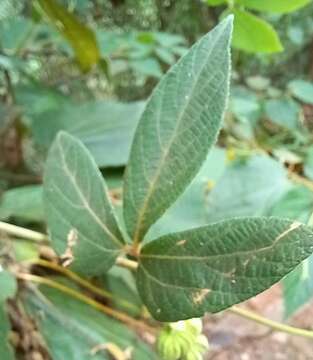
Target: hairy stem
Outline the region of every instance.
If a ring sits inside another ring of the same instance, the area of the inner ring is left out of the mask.
[[[64,275],[68,278],[72,280],[76,283],[95,294],[103,297],[109,299],[114,299],[114,301],[125,308],[135,311],[138,311],[138,307],[131,303],[123,299],[117,297],[104,289],[98,287],[93,284],[70,270],[52,262],[40,259],[32,260],[25,262],[32,265],[38,265],[55,271]]]
[[[138,267],[138,262],[132,260],[126,259],[128,258],[119,257],[118,259],[117,257],[116,265],[126,268],[132,271],[136,271]]]
[[[0,221],[0,232],[4,232],[10,235],[21,238],[29,240],[36,242],[47,242],[49,241],[47,235],[31,230],[11,224],[4,222]]]
[[[157,332],[153,328],[124,314],[110,308],[78,292],[52,280],[29,274],[18,274],[19,278],[44,284],[53,287],[87,303],[103,312],[131,325],[132,324],[142,328],[147,327],[149,332]],[[234,306],[227,310],[228,311],[278,331],[284,332],[293,335],[305,337],[309,338],[313,338],[313,331],[298,328],[277,322],[273,321],[248,310]],[[47,261],[41,260],[36,260],[32,262],[53,269],[65,275],[82,286],[97,294],[111,299],[113,295],[95,286],[86,280],[81,278],[76,274],[67,269]],[[0,221],[0,232],[2,231],[14,236],[37,242],[48,242],[48,237],[44,234]],[[124,258],[118,258],[116,264],[127,269],[134,271],[138,268],[138,262]],[[128,304],[123,300],[116,300],[122,302],[125,306],[134,305],[132,304]]]
[[[156,329],[138,320],[134,319],[126,314],[113,309],[83,294],[82,294],[75,290],[57,282],[56,281],[39,276],[26,273],[17,273],[16,276],[19,279],[32,282],[43,284],[56,289],[81,301],[102,312],[105,314],[114,318],[136,329],[145,331],[154,334],[158,333]]]
[[[253,312],[236,306],[232,306],[228,311],[229,311],[240,316],[253,321],[257,323],[271,328],[274,330],[286,333],[297,336],[305,337],[309,338],[313,338],[313,331],[298,328],[284,324],[268,319]]]

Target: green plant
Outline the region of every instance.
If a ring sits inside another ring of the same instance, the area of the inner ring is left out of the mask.
[[[89,275],[100,275],[111,267],[119,256],[125,255],[135,257],[140,263],[136,274],[138,290],[145,304],[156,319],[164,321],[173,321],[200,316],[206,311],[216,312],[248,298],[272,285],[310,254],[312,248],[311,231],[303,225],[286,220],[261,218],[249,218],[235,219],[180,233],[169,234],[142,246],[142,242],[149,229],[166,211],[186,188],[199,170],[219,130],[227,96],[229,79],[229,52],[228,47],[231,31],[231,21],[229,17],[207,36],[197,43],[183,59],[169,71],[154,91],[139,122],[134,139],[124,181],[124,213],[125,227],[123,235],[108,197],[105,192],[102,178],[89,154],[79,141],[64,133],[58,135],[49,153],[44,180],[44,199],[52,245],[58,254],[69,256],[74,270]],[[297,241],[297,250],[289,252]],[[262,280],[253,280],[259,273]]]
[[[229,5],[227,9],[223,14],[223,15],[231,13],[234,15],[234,25],[233,46],[242,50],[253,53],[272,53],[282,51],[283,47],[281,43],[278,35],[273,27],[266,21],[255,15],[250,11],[257,11],[272,14],[284,14],[295,11],[308,4],[311,0],[291,0],[287,1],[283,0],[266,0],[262,1],[254,0],[205,0],[209,6],[219,6],[225,4]]]
[[[89,359],[92,353],[100,360],[99,351],[107,350],[104,356],[125,356],[129,347],[135,348],[134,359],[158,359],[133,333],[110,317],[119,320],[132,327],[156,334],[158,326],[151,319],[148,323],[138,319],[142,314],[142,302],[154,318],[162,322],[174,322],[201,316],[206,312],[214,313],[231,307],[267,289],[290,272],[313,252],[313,230],[299,222],[275,217],[238,217],[178,232],[172,232],[150,239],[149,234],[158,221],[166,218],[172,206],[188,187],[202,166],[219,133],[227,101],[230,76],[230,45],[232,29],[231,15],[195,44],[191,49],[162,79],[147,102],[136,129],[124,178],[123,201],[123,215],[111,200],[106,185],[94,159],[80,140],[63,131],[57,135],[50,149],[45,166],[43,196],[50,242],[63,266],[37,259],[31,263],[65,275],[68,279],[50,278],[23,272],[23,269],[12,268],[18,279],[40,283],[40,296],[33,288],[26,289],[21,296],[27,312],[34,317],[54,360],[73,358]],[[188,339],[192,343],[186,343],[186,334],[177,333],[175,326],[163,328],[158,343],[161,354],[169,359],[199,359],[206,347],[197,330]],[[282,331],[313,337],[312,332],[293,328],[265,320],[233,307],[232,311]],[[37,241],[48,240],[45,236],[2,223],[0,229],[23,238],[30,238]],[[108,276],[112,293],[105,290],[102,282],[104,276]],[[88,296],[89,292],[107,300],[112,307]],[[98,278],[98,286],[80,277]],[[107,315],[98,321],[96,309]],[[135,301],[125,301],[125,293]],[[63,296],[62,292],[74,298],[70,300]],[[58,337],[63,339],[61,347],[58,342]],[[137,292],[132,286],[135,278]],[[123,273],[119,267],[128,268]]]

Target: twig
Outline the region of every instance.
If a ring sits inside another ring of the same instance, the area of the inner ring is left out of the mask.
[[[116,265],[120,266],[121,267],[127,268],[129,270],[136,271],[138,267],[138,263],[135,261],[120,257],[116,259]]]
[[[47,242],[49,241],[47,235],[31,230],[11,224],[4,222],[0,221],[0,232],[4,232],[10,235],[12,235],[18,237],[36,242]]]
[[[16,276],[19,279],[46,285],[50,287],[54,288],[75,298],[85,303],[109,316],[110,316],[120,321],[125,323],[130,326],[150,333],[155,335],[157,333],[157,329],[154,328],[121,312],[117,311],[82,294],[73,289],[68,287],[53,280],[38,276],[26,273],[17,273]]]
[[[49,239],[47,235],[15,225],[0,221],[0,232],[2,231],[7,233],[8,234],[25,239],[37,242],[49,242]],[[139,264],[135,261],[130,260],[126,258],[119,257],[116,262],[116,265],[126,268],[133,271],[137,269]]]
[[[257,323],[271,328],[275,330],[297,336],[305,337],[309,338],[313,338],[313,331],[298,328],[277,322],[266,318],[248,310],[236,306],[232,306],[228,311],[229,311],[240,316],[253,321]]]
[[[122,306],[126,308],[138,311],[138,308],[133,304],[123,299],[120,299],[111,293],[105,290],[94,285],[90,282],[88,280],[84,279],[72,271],[57,264],[46,260],[40,259],[36,259],[25,262],[32,265],[38,265],[55,271],[60,273],[64,275],[78,284],[96,294],[109,299],[113,299]]]

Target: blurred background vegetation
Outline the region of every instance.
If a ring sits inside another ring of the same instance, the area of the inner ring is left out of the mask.
[[[57,132],[63,129],[81,139],[91,152],[107,180],[116,206],[120,206],[122,177],[134,131],[146,100],[161,77],[186,51],[196,40],[211,29],[226,12],[243,12],[242,0],[234,10],[231,0],[227,5],[221,0],[91,0],[1,0],[0,6],[0,219],[38,230],[45,230],[44,217],[41,200],[41,182],[47,151]],[[303,5],[291,12],[250,11],[269,27],[269,37],[273,37],[273,44],[260,40],[257,47],[243,35],[236,33],[232,57],[233,61],[231,96],[218,146],[214,149],[200,174],[183,196],[169,211],[166,219],[161,219],[154,227],[150,236],[166,232],[169,227],[173,231],[238,215],[279,215],[307,222],[313,209],[313,2],[302,1]],[[291,315],[313,297],[313,257],[309,259],[284,280],[286,317]],[[255,36],[259,36],[257,28],[247,28]]]

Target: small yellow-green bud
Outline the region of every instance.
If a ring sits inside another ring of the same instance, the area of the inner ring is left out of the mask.
[[[209,346],[208,342],[205,336],[201,334],[202,328],[202,323],[201,319],[192,319],[168,324],[162,329],[158,338],[157,345],[158,352],[163,360],[198,360],[202,359],[204,353],[208,350]]]

